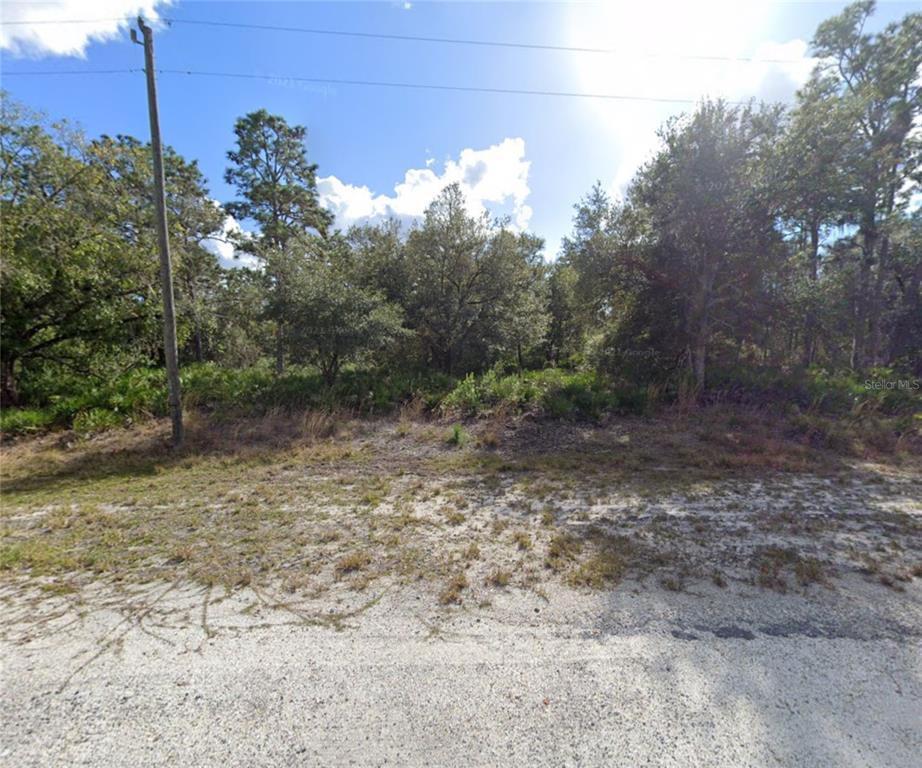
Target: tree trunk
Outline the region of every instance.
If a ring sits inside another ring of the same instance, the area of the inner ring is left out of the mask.
[[[443,369],[450,377],[453,373],[454,361],[450,342],[444,354],[444,360]]]
[[[853,370],[862,371],[867,368],[868,357],[867,352],[868,332],[868,303],[871,275],[874,258],[876,232],[865,230],[855,298],[855,319],[851,366]]]
[[[15,373],[16,358],[0,359],[0,406],[5,407],[15,406],[19,404],[19,398]]]
[[[880,238],[874,278],[868,303],[869,327],[867,358],[870,366],[877,366],[887,362],[883,359],[882,350],[882,322],[885,282],[889,259],[889,236],[884,234]]]
[[[689,349],[691,370],[694,377],[697,395],[703,391],[706,381],[706,360],[710,326],[710,314],[718,265],[715,261],[704,265],[697,283],[697,295],[694,296],[689,319],[690,341]]]
[[[200,325],[196,318],[193,334],[193,353],[195,361],[199,363],[203,362],[204,356],[202,337]]]
[[[276,348],[275,371],[277,376],[281,376],[284,374],[285,366],[284,343],[284,339],[282,323],[278,321],[276,328],[275,340],[276,342]]]
[[[707,349],[706,334],[700,331],[698,335],[694,340],[691,349],[691,359],[692,371],[695,381],[697,392],[701,393],[704,389],[706,381],[706,357]]]
[[[702,311],[698,316],[691,319],[689,334],[688,357],[689,367],[695,383],[696,397],[703,391],[706,381],[706,365],[708,334],[709,327],[706,313]]]
[[[816,291],[816,285],[818,281],[819,261],[818,253],[819,249],[819,223],[813,222],[810,227],[809,236],[809,247],[810,269],[809,276],[811,291],[805,319],[803,361],[804,366],[808,367],[816,360],[816,328],[817,322],[815,309],[813,302]]]
[[[339,361],[338,356],[335,355],[330,358],[321,362],[321,373],[325,383],[328,388],[332,388],[337,378],[339,369]]]
[[[898,319],[891,338],[890,360],[919,351],[922,340],[922,261],[921,259],[907,279],[898,281],[902,292],[900,304],[901,308]],[[915,375],[922,375],[922,355],[917,354],[912,357],[911,369]]]

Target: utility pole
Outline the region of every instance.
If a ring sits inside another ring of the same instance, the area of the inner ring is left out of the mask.
[[[156,89],[152,30],[139,15],[138,25],[143,37],[143,44],[138,39],[134,29],[130,31],[133,42],[144,45],[148,102],[155,189],[154,195],[163,301],[163,316],[164,350],[168,382],[169,406],[172,422],[172,441],[175,448],[182,444],[184,436],[178,358],[171,260],[169,246],[163,161]]]

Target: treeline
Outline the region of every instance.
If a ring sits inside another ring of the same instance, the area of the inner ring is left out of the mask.
[[[345,368],[438,371],[453,378],[499,366],[517,370],[559,366],[590,369],[612,380],[693,394],[764,371],[789,374],[809,370],[866,372],[881,365],[922,377],[922,213],[917,199],[922,178],[922,14],[911,14],[874,35],[864,31],[874,3],[860,1],[820,26],[812,43],[819,65],[790,110],[777,105],[734,106],[711,100],[662,127],[660,149],[636,175],[622,202],[611,201],[598,185],[576,207],[573,229],[556,261],[546,260],[541,239],[467,210],[460,188],[450,185],[432,202],[422,221],[406,230],[394,222],[339,231],[316,195],[316,167],[307,160],[306,130],[261,110],[238,119],[224,179],[237,190],[235,201],[215,203],[196,164],[168,150],[166,173],[182,359],[244,369],[269,359],[279,375],[291,364],[314,366],[330,388]],[[27,402],[65,371],[105,380],[131,367],[160,365],[159,301],[149,147],[128,136],[88,139],[65,124],[50,125],[5,97],[0,128],[0,203],[2,215],[2,397],[5,405]],[[255,235],[230,234],[237,250],[255,258],[258,268],[223,269],[207,245],[229,214],[252,224]]]

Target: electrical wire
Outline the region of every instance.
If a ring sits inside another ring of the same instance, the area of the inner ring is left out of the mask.
[[[297,82],[330,85],[376,87],[399,89],[434,90],[443,91],[572,98],[660,103],[696,104],[698,99],[661,97],[537,89],[529,89],[405,82],[335,78],[210,71],[170,68],[157,68],[157,74],[257,80],[283,84],[287,82]],[[6,72],[4,76],[42,76],[96,74],[122,74],[143,72],[143,69],[132,68],[119,70],[56,70]],[[735,105],[747,102],[726,102]]]
[[[170,24],[189,25],[332,36],[468,46],[597,54],[617,55],[623,53],[615,48],[563,45],[475,39],[327,29],[308,27],[217,21],[201,19],[183,19],[172,17],[160,17],[160,21]],[[736,62],[758,64],[791,64],[802,63],[802,59],[767,58],[651,52],[647,53],[631,52],[629,58],[688,60],[718,62]],[[44,20],[26,21],[4,21],[0,23],[7,26],[41,24],[74,24],[110,22],[131,22],[125,16],[95,19]]]

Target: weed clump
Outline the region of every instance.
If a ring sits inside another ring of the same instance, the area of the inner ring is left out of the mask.
[[[443,605],[458,604],[462,602],[461,592],[470,585],[466,576],[463,572],[458,572],[450,578],[446,586],[439,596],[439,603]]]
[[[770,589],[783,593],[787,591],[788,584],[785,571],[791,570],[801,587],[816,583],[823,584],[827,582],[827,577],[824,564],[816,558],[802,556],[791,548],[769,547],[762,550],[757,561],[757,570],[756,583],[764,588]]]
[[[505,587],[509,585],[512,575],[510,571],[502,568],[496,568],[487,576],[487,584],[498,587]]]
[[[569,533],[559,532],[552,537],[549,543],[544,565],[556,573],[563,572],[577,557],[581,551],[581,543],[576,537]]]
[[[823,564],[819,559],[808,557],[799,559],[794,566],[795,575],[801,585],[806,586],[810,584],[817,583],[821,584],[826,582],[826,576]]]
[[[363,550],[358,550],[344,556],[337,561],[334,567],[334,574],[338,579],[348,574],[360,571],[369,565],[372,561],[371,555],[367,552]]]
[[[469,436],[467,432],[459,422],[452,425],[446,440],[447,443],[456,447],[461,448],[465,446],[469,441]]]

